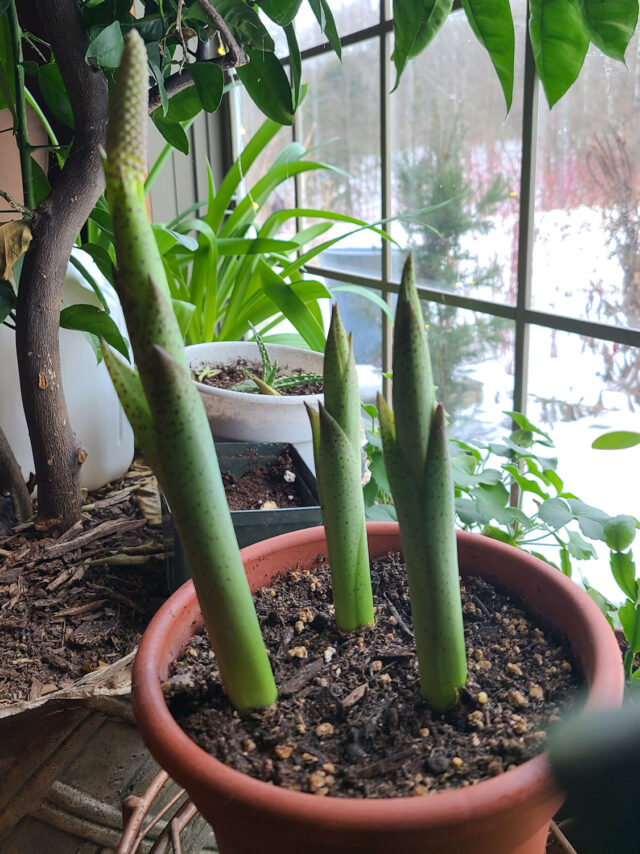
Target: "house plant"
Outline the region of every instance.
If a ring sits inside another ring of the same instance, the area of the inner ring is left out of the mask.
[[[329,531],[287,535],[243,552],[244,564],[234,546],[206,417],[188,375],[161,265],[148,249],[154,244],[140,195],[144,165],[143,128],[142,46],[133,33],[128,39],[109,124],[106,177],[116,236],[121,297],[130,326],[139,376],[104,348],[106,359],[130,417],[168,495],[191,568],[204,619],[229,700],[241,712],[270,706],[277,699],[277,690],[251,601],[245,568],[258,587],[290,562],[314,560],[326,542],[334,563],[358,555],[352,581],[341,591],[348,601],[335,604],[339,627],[366,626],[373,619],[367,581],[362,572],[364,507],[350,504],[358,475],[353,428],[353,368],[350,350],[338,328],[329,337],[326,357],[333,365],[326,378],[337,378],[326,407],[311,418],[321,474],[319,485],[322,503],[337,499],[350,511],[354,525],[344,528],[327,502],[324,519]],[[549,781],[545,757],[539,757],[500,777],[471,788],[430,798],[352,802],[331,798],[324,800],[260,783],[228,769],[193,746],[169,715],[159,690],[170,661],[193,633],[198,620],[198,606],[194,591],[186,584],[160,612],[141,644],[134,677],[134,704],[145,739],[175,777],[190,784],[197,806],[218,823],[225,814],[235,820],[217,828],[221,851],[254,851],[257,842],[245,836],[260,813],[260,846],[266,851],[298,849],[304,824],[317,834],[321,825],[332,825],[329,836],[312,838],[306,850],[386,850],[392,841],[406,851],[423,850],[428,843],[437,852],[455,850],[531,854],[543,850],[548,822],[561,799]],[[394,366],[398,391],[395,418],[385,410],[384,440],[399,489],[396,502],[411,522],[435,521],[430,545],[432,585],[439,603],[430,620],[421,620],[431,606],[421,590],[422,532],[419,526],[401,532],[406,560],[417,589],[411,593],[419,650],[437,651],[437,658],[420,656],[420,688],[435,709],[447,709],[464,685],[465,665],[460,645],[462,630],[454,595],[457,579],[451,496],[441,408],[435,406],[423,356],[426,346],[410,275],[406,274],[395,328],[399,363]],[[498,555],[515,556],[507,545],[460,536],[461,563],[466,572],[500,580],[507,589],[529,595],[532,611],[552,615],[557,605],[570,605],[551,621],[563,620],[573,651],[588,674],[591,705],[619,703],[623,679],[616,643],[594,603],[560,574],[517,552],[528,572],[492,569]],[[369,531],[372,554],[399,547],[397,527]],[[507,789],[515,792],[519,807],[526,800],[531,810],[511,820],[505,815]],[[361,837],[364,822],[385,849],[374,849],[371,834]],[[479,817],[493,794],[497,799],[486,818]],[[412,454],[402,483],[402,454]],[[269,568],[268,551],[277,553],[276,565]],[[441,669],[431,666],[438,658],[447,662]],[[519,782],[533,776],[532,789]],[[224,793],[216,806],[213,789]],[[234,810],[244,802],[250,811]],[[181,753],[187,763],[173,761]]]

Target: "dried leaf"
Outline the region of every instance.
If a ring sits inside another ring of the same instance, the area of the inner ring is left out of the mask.
[[[140,510],[147,522],[152,527],[159,527],[162,523],[162,515],[160,497],[157,481],[154,477],[144,481],[135,491],[134,496]]]
[[[0,225],[0,278],[7,279],[12,268],[16,261],[28,248],[32,238],[31,232],[27,224],[21,221],[11,221]]]

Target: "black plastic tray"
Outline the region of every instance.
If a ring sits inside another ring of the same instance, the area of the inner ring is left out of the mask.
[[[299,488],[309,506],[268,510],[238,510],[231,513],[239,548],[288,532],[322,524],[322,520],[317,491],[316,479],[293,446],[289,446],[296,474],[299,479]],[[281,443],[221,442],[215,444],[221,470],[240,476],[251,468],[275,462],[285,445]],[[170,590],[175,590],[190,577],[181,543],[174,528],[169,507],[163,495],[162,509],[168,585]]]

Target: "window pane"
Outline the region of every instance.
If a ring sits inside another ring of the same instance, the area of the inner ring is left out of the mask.
[[[234,120],[233,129],[233,143],[236,158],[266,120],[264,115],[247,95],[243,87],[235,87],[232,93],[233,101],[232,115]],[[292,140],[292,127],[282,127],[275,136],[265,147],[247,171],[245,179],[240,186],[239,195],[240,199],[261,179],[265,176],[276,159]],[[295,207],[295,188],[293,178],[289,178],[275,186],[262,206],[256,209],[256,224],[261,225],[269,215],[276,211]],[[285,239],[295,233],[296,220],[292,219],[285,222],[276,236]]]
[[[550,112],[544,98],[540,98],[532,304],[535,308],[625,326],[640,327],[640,301],[637,296],[640,279],[640,112],[640,41],[636,34],[626,53],[627,67],[606,57],[594,48],[590,49],[579,79],[568,94]]]
[[[502,412],[512,409],[513,379],[513,349],[514,345],[513,324],[504,319],[477,312],[446,306],[429,301],[422,301],[423,314],[428,328],[432,366],[438,397],[443,403],[450,421],[450,434],[461,439],[489,440],[501,435],[501,422],[507,422]]]
[[[617,451],[597,451],[591,448],[593,440],[606,431],[634,429],[634,410],[640,400],[640,385],[637,379],[640,368],[640,349],[603,342],[564,332],[532,327],[530,337],[528,415],[533,422],[549,432],[555,444],[559,462],[558,473],[564,481],[565,489],[576,494],[581,500],[610,514],[629,514],[640,518],[640,498],[634,479],[627,474],[640,469],[640,448]],[[587,561],[580,565],[587,579],[604,594],[620,599],[620,594],[610,577],[607,550],[603,548],[600,562]]]
[[[418,281],[430,287],[513,304],[516,296],[518,202],[520,175],[522,106],[521,102],[524,34],[524,3],[514,4],[517,48],[513,106],[507,119],[504,98],[488,55],[475,38],[462,11],[451,15],[426,52],[408,64],[399,87],[390,97],[392,148],[392,215],[400,214],[448,202],[434,212],[424,213],[395,227],[394,234],[414,255]]]
[[[303,77],[309,84],[308,94],[299,112],[298,137],[306,147],[319,146],[314,152],[314,158],[342,171],[326,170],[302,174],[301,179],[301,200],[304,207],[347,214],[373,223],[381,218],[379,83],[379,50],[377,40],[370,40],[344,49],[342,63],[333,55],[327,54],[311,58],[304,63]],[[319,260],[331,269],[349,271],[353,269],[353,252],[365,257],[364,264],[368,266],[372,253],[379,277],[379,238],[371,231],[360,231],[351,234]],[[333,228],[329,237],[354,232],[354,226],[343,225]],[[308,219],[304,223],[309,226],[314,220]],[[343,251],[346,257],[343,263],[341,255]]]
[[[349,34],[375,25],[379,19],[379,0],[332,0],[330,5],[336,24],[338,34],[342,38]],[[303,4],[296,18],[296,32],[301,51],[326,42],[326,38],[322,33],[309,4]]]

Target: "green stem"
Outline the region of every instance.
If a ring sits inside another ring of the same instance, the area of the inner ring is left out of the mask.
[[[35,205],[35,199],[33,181],[33,172],[31,158],[31,147],[29,141],[27,119],[22,46],[22,34],[17,13],[15,0],[11,0],[9,7],[9,25],[15,64],[14,72],[16,107],[16,123],[15,134],[19,150],[22,178],[24,206],[33,211]]]
[[[60,144],[53,129],[41,108],[29,90],[25,86],[24,90],[25,98],[27,102],[39,119],[45,130],[52,144],[52,149],[56,156],[58,163],[61,168],[64,166],[64,160],[59,150]],[[44,148],[44,146],[37,146],[37,148]]]

